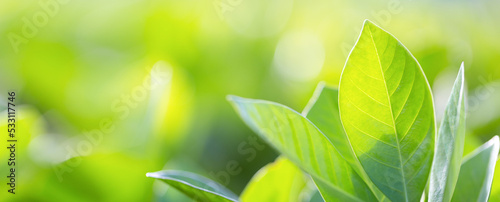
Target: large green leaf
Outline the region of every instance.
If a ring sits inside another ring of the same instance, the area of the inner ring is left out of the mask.
[[[291,162],[285,158],[279,157],[276,161],[260,169],[251,180],[243,192],[240,198],[242,202],[258,202],[271,201],[280,202],[299,201],[301,192],[305,186],[307,181],[302,171]]]
[[[171,186],[182,192],[191,198],[198,201],[209,202],[226,202],[237,201],[237,196],[233,193],[221,185],[207,178],[198,175],[193,173],[183,171],[171,170],[165,170],[151,173],[147,173],[146,176],[162,180]]]
[[[465,157],[462,164],[455,190],[453,194],[452,201],[461,201],[465,202],[472,201],[484,202],[488,200],[492,184],[495,167],[498,156],[500,142],[498,136],[495,136],[489,141]]]
[[[460,169],[463,153],[465,133],[465,106],[464,99],[465,95],[464,90],[464,66],[462,64],[455,82],[446,108],[444,113],[444,117],[439,130],[437,137],[433,163],[431,169],[429,189],[429,201],[435,201],[439,202],[444,201],[450,201],[457,181]]]
[[[328,201],[343,201],[347,200],[352,201],[371,201],[376,199],[359,175],[355,172],[335,149],[329,140],[307,119],[295,111],[283,105],[267,101],[259,100],[247,99],[234,96],[228,96],[228,100],[232,103],[238,113],[247,125],[289,159],[312,176],[322,195]]]
[[[429,173],[433,156],[435,131],[434,111],[430,87],[419,64],[407,49],[395,38],[390,34],[368,21],[365,21],[361,34],[347,61],[341,77],[339,92],[339,100],[340,114],[343,125],[357,157],[370,178],[385,195],[393,201],[416,201],[421,198]]]
[[[358,160],[346,135],[340,119],[338,100],[338,90],[333,88],[326,87],[322,81],[317,87],[313,96],[304,110],[303,113],[310,121],[314,123],[333,144],[336,149],[351,166],[364,180],[381,202],[386,198],[371,181]]]

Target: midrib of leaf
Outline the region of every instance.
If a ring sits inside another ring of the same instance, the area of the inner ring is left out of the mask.
[[[379,63],[379,65],[382,77],[383,82],[385,87],[385,91],[387,96],[389,108],[391,113],[391,117],[393,124],[393,128],[395,133],[397,146],[398,154],[399,155],[400,169],[402,176],[404,193],[406,202],[407,201],[409,201],[408,198],[407,190],[406,186],[406,182],[403,165],[402,162],[401,147],[400,149],[398,134],[396,128],[396,124],[394,119],[394,115],[392,109],[391,101],[388,90],[383,68],[381,62],[380,56],[378,52],[377,46],[376,46],[370,26],[368,26],[369,31],[372,42],[373,45],[377,56],[377,60]],[[388,41],[387,44],[389,43]]]
[[[335,181],[338,181],[338,178],[336,174],[337,173],[331,172],[328,173],[332,173],[328,175],[333,179],[335,179]],[[330,154],[332,153],[326,152],[328,156],[329,159],[333,159],[332,155]],[[330,162],[330,166],[333,168],[334,168],[334,164],[332,160],[328,161]],[[323,144],[324,148],[326,143],[327,144],[326,140],[325,142],[324,140]]]
[[[194,185],[185,181],[173,178],[166,178],[163,180],[168,180],[172,181],[176,182],[175,181],[185,185],[193,188],[196,189],[206,192],[209,194],[211,194],[222,197],[228,200],[234,201],[234,200],[220,194],[210,190]],[[181,192],[185,193],[185,191],[181,190]]]
[[[311,152],[309,153],[309,157],[312,159],[316,159],[314,162],[312,162],[313,169],[317,170],[315,171],[319,173],[322,171],[320,171],[318,161],[316,158],[316,153],[315,148],[313,144],[313,139],[312,141],[311,135],[309,129],[308,129],[304,118],[302,121],[304,128],[306,128],[308,143],[309,147],[311,148]]]
[[[292,132],[292,136],[294,145],[296,152],[297,155],[300,161],[302,162],[303,160],[302,151],[301,153],[299,142],[295,128],[292,121],[288,115],[286,117],[291,127]]]

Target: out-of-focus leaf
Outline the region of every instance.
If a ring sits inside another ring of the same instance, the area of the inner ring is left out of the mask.
[[[285,158],[279,157],[276,161],[260,169],[253,177],[243,192],[240,198],[241,202],[250,202],[254,201],[258,202],[269,201],[282,202],[299,201],[301,192],[306,184],[306,179],[302,171],[291,162]]]
[[[245,123],[264,139],[266,140],[289,159],[312,176],[322,195],[326,201],[358,201],[375,200],[375,197],[362,179],[349,165],[335,149],[329,140],[307,119],[295,111],[285,106],[272,102],[260,100],[247,99],[229,95],[228,99],[233,105]]]
[[[465,156],[461,167],[457,183],[455,190],[453,194],[452,201],[479,201],[477,202],[487,201],[491,190],[495,167],[498,156],[500,142],[498,136],[495,136],[489,141],[474,151],[470,155]]]
[[[160,171],[151,173],[147,173],[146,176],[162,180],[163,181],[182,192],[191,198],[198,201],[205,201],[209,202],[217,201],[224,202],[237,201],[237,196],[233,193],[221,185],[211,180],[193,173],[183,171],[171,170],[164,171]]]
[[[444,118],[439,129],[436,145],[436,149],[430,175],[429,194],[429,201],[450,201],[457,181],[460,169],[463,153],[465,133],[465,106],[464,99],[465,95],[464,90],[464,68],[463,63],[460,69],[454,85],[444,114]]]
[[[364,180],[380,201],[388,198],[376,187],[366,173],[353,150],[350,142],[346,135],[340,119],[338,100],[338,90],[333,88],[327,87],[322,83],[320,83],[317,88],[314,94],[303,113],[310,121],[314,123],[333,144],[336,149],[351,166]]]
[[[366,20],[361,34],[347,61],[340,80],[339,97],[340,115],[345,131],[360,162],[370,178],[385,195],[393,201],[418,201],[421,197],[429,174],[433,156],[434,146],[435,127],[433,103],[429,85],[419,64],[407,49],[392,35]]]

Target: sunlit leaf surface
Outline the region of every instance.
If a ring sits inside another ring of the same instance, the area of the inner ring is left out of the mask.
[[[407,49],[395,38],[390,34],[366,20],[362,32],[355,46],[351,52],[342,74],[339,90],[339,102],[341,119],[354,151],[369,177],[386,196],[394,201],[418,201],[422,195],[429,173],[433,156],[435,128],[433,104],[429,86],[420,65]]]

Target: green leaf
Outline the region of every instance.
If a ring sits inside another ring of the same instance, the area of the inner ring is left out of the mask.
[[[338,90],[333,88],[326,87],[322,81],[317,87],[313,96],[304,110],[303,113],[310,121],[314,123],[333,144],[336,149],[358,174],[360,175],[375,194],[380,201],[386,199],[385,195],[375,186],[364,170],[354,152],[340,120],[338,98]]]
[[[429,201],[445,201],[447,202],[451,200],[458,178],[463,154],[465,133],[465,128],[464,77],[464,67],[462,62],[462,64],[455,82],[446,108],[444,114],[444,118],[439,129],[433,163],[431,169],[429,189]]]
[[[494,176],[493,179],[491,191],[490,196],[488,201],[495,202],[500,201],[500,166],[495,166]],[[497,160],[497,164],[499,161],[500,160]]]
[[[324,200],[319,192],[319,190],[315,190],[312,194],[309,200],[306,201],[310,202],[324,202]]]
[[[338,101],[338,91],[339,90],[327,87],[322,83],[320,83],[315,91],[313,96],[304,110],[302,114],[318,127],[323,133],[333,144],[336,149],[355,170],[363,170],[363,172],[357,172],[361,175],[364,171],[358,162],[357,158],[345,133],[340,119]]]
[[[495,167],[498,155],[500,142],[498,136],[495,136],[489,141],[474,151],[470,155],[465,156],[461,167],[457,183],[452,199],[452,201],[487,201],[489,196],[492,184]]]
[[[429,85],[419,64],[407,49],[395,38],[390,34],[368,21],[365,21],[361,34],[346,63],[341,78],[339,90],[339,100],[340,114],[343,125],[357,157],[370,178],[385,195],[393,201],[417,201],[421,198],[430,170],[434,148],[435,127],[433,103]]]
[[[171,186],[182,192],[191,198],[198,201],[209,202],[209,201],[226,202],[237,201],[237,196],[233,193],[221,185],[207,178],[198,175],[193,173],[183,171],[171,170],[166,170],[146,174],[147,178],[148,177],[159,179],[165,182]]]
[[[256,201],[260,202],[265,201],[274,201],[278,202],[299,201],[301,192],[306,184],[306,179],[302,171],[291,162],[285,158],[279,157],[276,161],[260,169],[251,180],[243,192],[240,198],[242,202],[251,201]]]
[[[283,105],[267,101],[241,98],[236,96],[228,96],[228,99],[232,104],[244,122],[260,136],[282,153],[290,160],[310,174],[315,182],[326,201],[374,201],[375,197],[359,175],[355,172],[335,149],[329,140],[307,119],[295,111]]]

